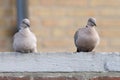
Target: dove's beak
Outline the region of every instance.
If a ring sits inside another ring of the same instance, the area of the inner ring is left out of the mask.
[[[97,27],[96,23],[95,26]]]
[[[94,22],[91,23],[95,24],[93,25],[97,27],[96,23]]]
[[[31,27],[29,26],[31,25],[27,24],[28,27]]]

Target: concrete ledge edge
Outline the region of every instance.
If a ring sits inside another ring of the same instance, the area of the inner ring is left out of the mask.
[[[120,70],[120,52],[91,52],[87,53],[83,52],[79,53],[63,52],[43,53],[31,53],[25,54],[13,52],[0,52],[0,72],[116,72],[114,71],[119,72]]]

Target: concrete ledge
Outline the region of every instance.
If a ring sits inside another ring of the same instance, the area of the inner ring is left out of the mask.
[[[107,52],[85,53],[71,53],[67,52],[59,53],[34,53],[24,54],[12,52],[1,52],[0,55],[0,72],[88,72],[107,72],[120,71],[120,53],[118,52]]]

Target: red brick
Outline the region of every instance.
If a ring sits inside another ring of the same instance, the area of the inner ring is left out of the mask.
[[[42,26],[47,27],[55,27],[53,28],[57,27],[55,28],[60,27],[69,27],[73,25],[74,24],[74,20],[69,18],[65,18],[57,19],[50,18],[48,19],[49,18],[44,18],[41,22]]]
[[[54,6],[56,4],[56,0],[39,0],[40,5],[43,6]]]
[[[119,15],[120,17],[120,13],[119,9],[110,8],[106,8],[104,9],[100,9],[99,12],[101,13],[98,13],[102,16],[109,16],[107,17],[111,16],[112,18],[112,16],[116,17],[114,16],[115,14],[117,18]]]
[[[116,18],[102,18],[98,20],[97,21],[97,22],[99,26],[99,27],[106,28],[107,29],[111,27],[113,29],[114,29],[118,26],[120,26],[120,20]]]
[[[98,47],[107,47],[108,45],[108,40],[102,38],[100,41],[100,45],[99,43]]]
[[[38,40],[41,39],[49,38],[50,39],[51,34],[51,30],[45,27],[39,28],[35,27],[37,28],[31,27],[32,32],[35,34]]]
[[[34,0],[29,0],[29,4],[32,6],[40,6],[38,5],[43,6],[48,6],[46,7],[50,6],[54,6],[58,4],[56,2],[58,1],[55,0],[40,0],[32,1]]]
[[[75,77],[37,77],[33,79],[36,80],[83,80],[82,77],[77,78]]]
[[[0,80],[30,80],[30,78],[28,77],[0,77]]]
[[[2,48],[6,46],[8,41],[6,40],[8,39],[0,39],[0,46],[1,44],[0,48]]]
[[[0,0],[0,7],[4,6],[6,1],[4,0]]]
[[[98,77],[90,79],[91,80],[120,80],[120,77],[111,77],[105,76],[103,77]]]
[[[102,29],[100,34],[102,37],[111,38],[118,38],[118,37],[120,34],[120,30],[118,29],[104,29],[103,31]]]
[[[91,0],[91,2],[90,2],[92,6],[96,7],[94,6],[100,6],[104,8],[107,6],[114,7],[115,7],[119,6],[120,0],[109,0],[111,1],[107,0],[106,1],[104,0]]]
[[[68,7],[63,8],[59,7],[60,8],[54,8],[44,7],[46,8],[43,7],[41,8],[37,8],[31,9],[31,14],[35,14],[34,15],[39,17],[40,16],[44,18],[45,17],[53,17],[51,18],[58,17],[56,18],[65,17],[63,18],[68,17],[74,17],[72,19],[76,17],[90,16],[94,16],[97,15],[98,12],[94,11],[96,10],[90,9],[86,9],[72,8],[66,8]]]
[[[83,1],[79,0],[37,0],[35,1],[29,0],[31,5],[33,6],[34,4],[34,6],[38,5],[45,6],[83,6],[87,5],[87,0],[81,0]]]
[[[41,27],[40,19],[38,19],[34,17],[35,18],[30,18],[31,29],[34,28],[32,29],[36,28]]]
[[[69,7],[74,6],[86,6],[87,4],[87,0],[58,0],[57,3],[57,5],[64,6],[71,6]]]
[[[66,47],[72,46],[73,42],[73,40],[66,39],[62,38],[63,39],[53,39],[49,40],[51,39],[47,40],[47,39],[43,41],[43,43],[44,47],[53,48],[63,48],[64,49]]]

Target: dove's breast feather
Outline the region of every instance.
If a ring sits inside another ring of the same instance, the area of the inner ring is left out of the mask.
[[[84,51],[86,48],[86,51],[90,49],[91,50],[95,48],[99,43],[100,39],[98,34],[96,30],[95,31],[94,27],[89,27],[91,28],[84,27],[86,28],[81,28],[76,31],[75,35],[74,39],[75,37],[75,44],[78,49],[84,48]]]
[[[37,45],[36,44],[37,40],[34,34],[29,30],[25,29],[26,30],[21,30],[14,35],[14,40],[13,47],[16,51],[23,50],[23,51],[26,50],[32,50],[30,51],[34,50],[34,47],[35,49]]]

